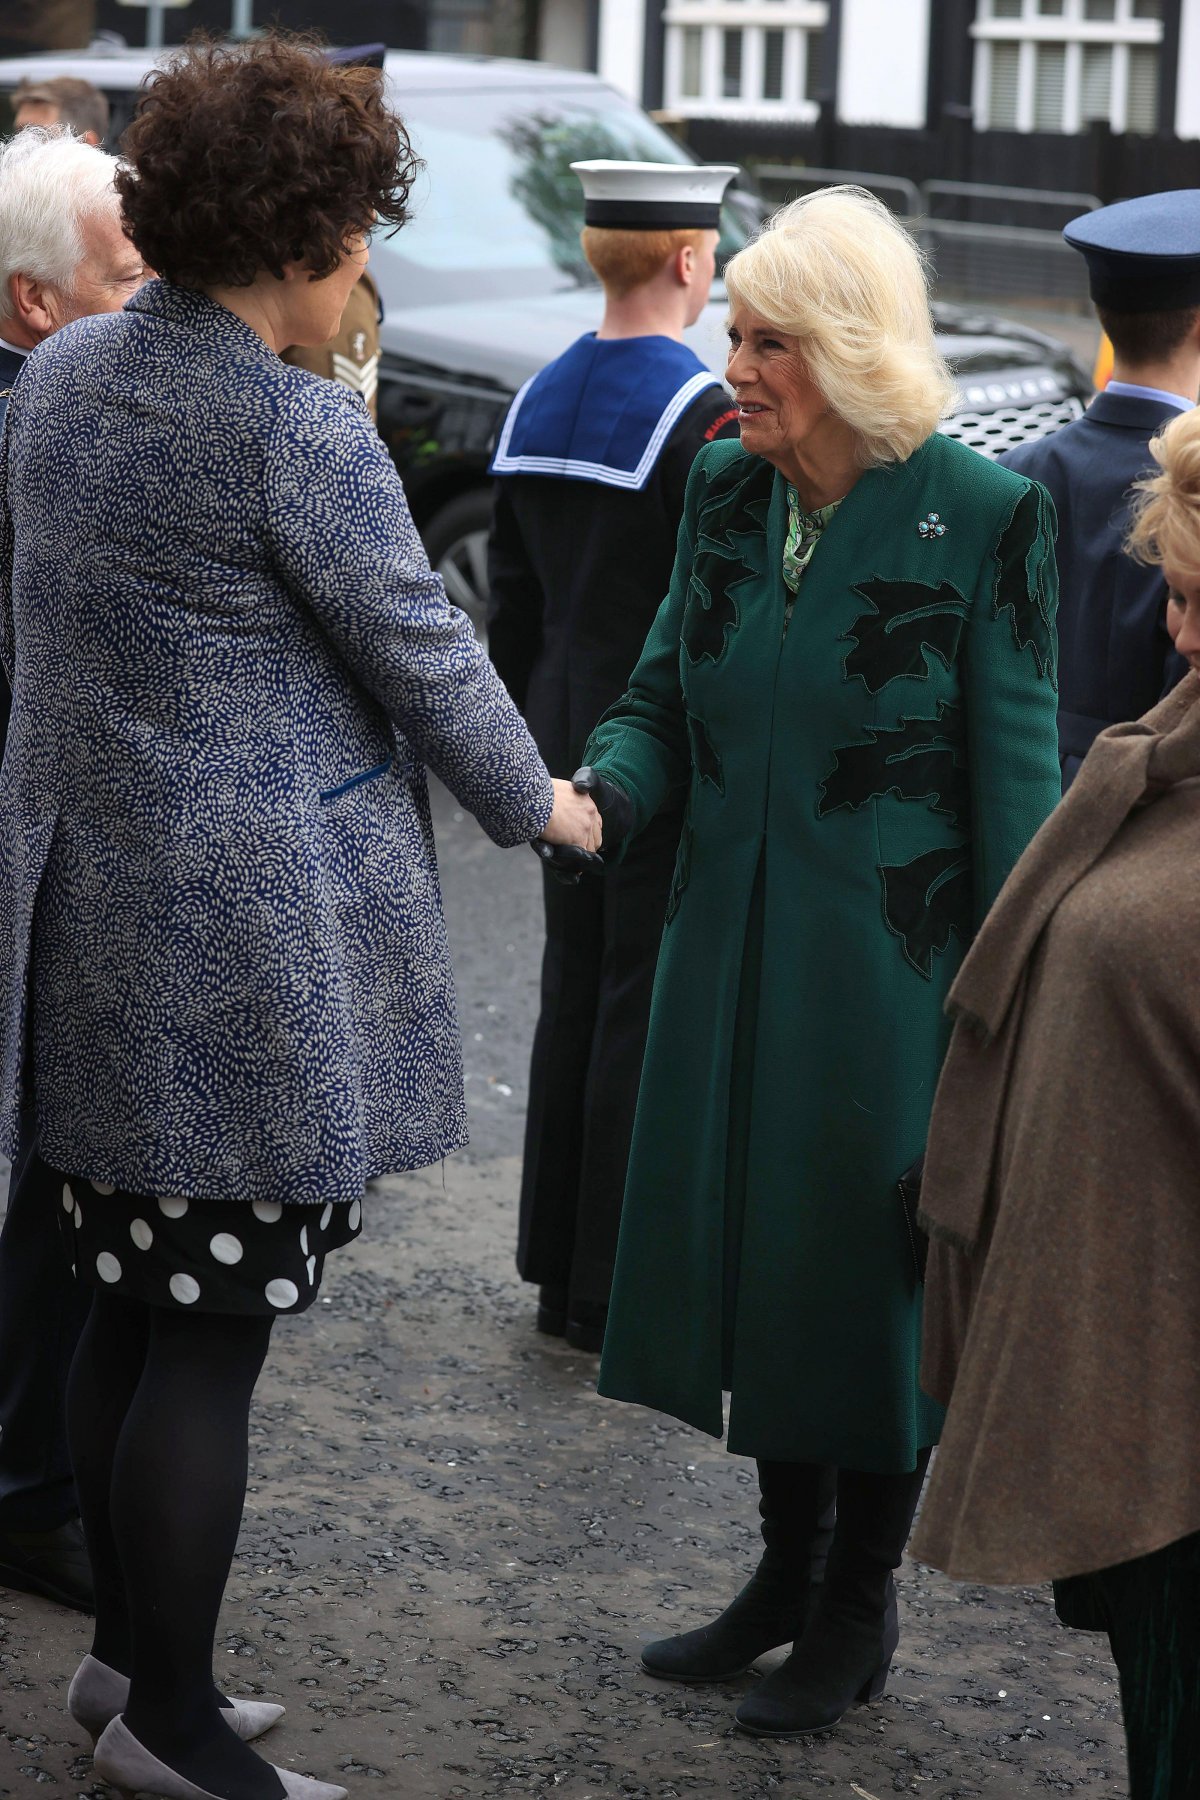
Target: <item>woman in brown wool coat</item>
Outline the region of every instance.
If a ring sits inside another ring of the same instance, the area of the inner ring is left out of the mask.
[[[933,1111],[922,1208],[933,1239],[926,1295],[923,1379],[928,1392],[951,1405],[912,1554],[962,1580],[1021,1585],[1054,1579],[1057,1612],[1067,1625],[1107,1631],[1120,1678],[1132,1800],[1195,1800],[1200,1793],[1200,930],[1200,410],[1176,418],[1152,446],[1162,472],[1146,484],[1131,549],[1163,568],[1169,583],[1168,628],[1192,673],[1140,722],[1112,727],[1098,738],[1067,798],[1037,836],[1000,895],[950,993],[957,1022]]]

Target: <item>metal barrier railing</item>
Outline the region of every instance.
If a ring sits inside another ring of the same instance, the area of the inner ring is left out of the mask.
[[[914,234],[931,259],[939,294],[945,297],[998,298],[1087,307],[1088,295],[1086,265],[1061,237],[1061,226],[1070,218],[1101,205],[1096,195],[937,180],[918,185],[905,177],[806,165],[764,164],[753,171],[760,185],[787,198],[831,184],[853,184],[877,194]],[[994,207],[1009,215],[1001,222],[943,216],[947,206],[973,211]],[[1054,223],[1012,223],[1012,213],[1016,210],[1057,213]]]
[[[781,199],[795,197],[801,192],[828,185],[843,184],[863,187],[876,194],[902,216],[916,216],[922,209],[920,190],[916,184],[907,178],[868,172],[840,170],[808,165],[761,164],[754,167],[754,176],[759,185],[778,186],[788,190]],[[901,206],[891,205],[888,195],[896,195],[902,202]]]
[[[1033,228],[925,218],[916,223],[916,235],[936,271],[937,291],[941,296],[962,295],[1086,305],[1088,300],[1087,267],[1082,257],[1067,245],[1060,232]]]
[[[947,180],[930,180],[921,185],[922,212],[931,215],[937,214],[939,199],[964,200],[1011,209],[1013,205],[1062,212],[1062,224],[1084,212],[1098,208],[1102,202],[1095,195],[1067,191],[1034,189]],[[996,222],[1003,224],[1014,223],[1007,218]]]

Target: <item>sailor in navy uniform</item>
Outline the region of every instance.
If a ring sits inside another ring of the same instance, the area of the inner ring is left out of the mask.
[[[1186,664],[1173,651],[1165,622],[1167,590],[1160,569],[1135,563],[1124,551],[1133,484],[1155,468],[1149,440],[1179,412],[1195,406],[1200,385],[1200,189],[1150,195],[1101,208],[1069,223],[1063,235],[1087,260],[1091,294],[1114,351],[1114,376],[1081,418],[1048,437],[1016,448],[1001,458],[1009,467],[1042,483],[1051,493],[1058,514],[1059,743],[1064,789],[1069,785],[1096,735],[1111,723],[1138,718],[1186,673]]]
[[[548,766],[561,772],[576,769],[592,726],[623,691],[670,580],[687,474],[702,444],[737,432],[736,412],[722,383],[681,340],[704,308],[712,281],[721,197],[736,168],[594,162],[573,163],[585,191],[584,251],[606,288],[604,321],[526,384],[513,402],[491,466],[499,481],[489,555],[489,649]],[[538,1325],[583,1349],[601,1348],[656,960],[682,818],[674,809],[661,815],[604,875],[569,890],[545,874],[546,936],[539,1017],[532,1056],[517,1260],[521,1276],[540,1285]]]

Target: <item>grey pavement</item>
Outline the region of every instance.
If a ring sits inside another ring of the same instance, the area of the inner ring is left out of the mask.
[[[1048,1592],[964,1588],[906,1566],[901,1589],[903,1637],[886,1698],[852,1713],[836,1733],[803,1745],[767,1745],[730,1732],[732,1709],[748,1682],[691,1690],[654,1682],[638,1668],[638,1642],[699,1622],[731,1596],[756,1558],[753,1466],[673,1421],[595,1397],[596,1361],[534,1333],[532,1295],[514,1276],[512,1256],[528,1042],[535,1010],[540,898],[538,867],[528,851],[499,852],[440,795],[439,840],[459,986],[473,1124],[472,1148],[446,1164],[373,1189],[363,1239],[329,1259],[322,1301],[301,1319],[280,1322],[253,1418],[251,1494],[218,1640],[219,1672],[230,1691],[284,1700],[288,1717],[262,1746],[281,1765],[344,1781],[354,1800],[540,1795],[655,1800],[824,1796],[877,1800],[903,1793],[935,1800],[1126,1794],[1116,1682],[1103,1641],[1056,1625]],[[64,1709],[66,1684],[87,1643],[87,1621],[53,1606],[0,1591],[0,1796],[109,1800]]]

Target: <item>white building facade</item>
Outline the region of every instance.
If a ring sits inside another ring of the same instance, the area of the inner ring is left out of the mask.
[[[1200,0],[590,0],[595,9],[594,64],[601,76],[641,103],[690,120],[802,129],[815,125],[823,106],[840,125],[936,130],[938,108],[948,104],[980,131],[1075,136],[1100,123],[1116,134],[1200,140]],[[544,0],[544,49],[550,51],[556,8],[579,8],[581,0]],[[575,44],[582,45],[588,35],[576,27]]]

